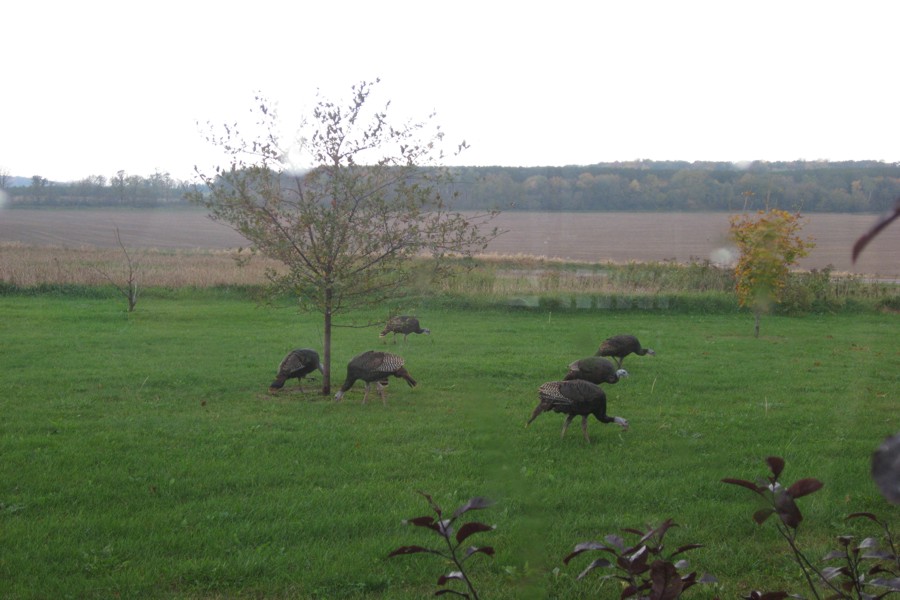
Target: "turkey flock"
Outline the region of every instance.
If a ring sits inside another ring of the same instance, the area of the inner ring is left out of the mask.
[[[628,376],[628,372],[621,368],[623,359],[632,353],[640,356],[656,354],[652,349],[643,348],[635,336],[623,334],[610,337],[603,341],[594,356],[577,360],[571,363],[563,380],[544,383],[539,388],[538,393],[540,401],[526,424],[526,427],[544,412],[550,411],[567,414],[560,437],[564,436],[569,425],[576,416],[581,416],[583,437],[590,444],[590,438],[587,432],[588,417],[592,415],[602,423],[616,423],[626,431],[630,424],[623,417],[607,415],[607,400],[605,391],[599,386],[604,383],[613,384]],[[615,365],[605,357],[612,357],[616,359]]]
[[[624,417],[607,415],[607,397],[601,385],[614,384],[628,377],[629,373],[622,366],[624,359],[631,354],[639,356],[655,355],[654,350],[644,347],[634,335],[620,334],[603,339],[595,355],[570,362],[562,379],[543,383],[538,388],[539,402],[526,423],[526,428],[543,412],[554,412],[566,415],[560,438],[564,437],[569,426],[576,416],[580,416],[583,436],[587,444],[591,441],[587,431],[588,419],[592,414],[600,423],[615,423],[627,431],[630,424]],[[345,380],[333,399],[340,402],[357,381],[365,382],[362,404],[366,402],[373,383],[382,401],[386,405],[385,389],[391,376],[405,380],[410,387],[415,387],[417,382],[406,368],[404,359],[396,354],[382,351],[368,350],[357,355],[348,362]],[[269,385],[269,392],[274,394],[283,388],[287,379],[296,378],[301,392],[303,378],[316,371],[324,372],[318,353],[309,347],[290,351],[279,364],[275,380]],[[379,336],[382,340],[389,334],[401,334],[405,342],[409,334],[431,334],[430,330],[421,326],[417,317],[401,315],[389,318]]]

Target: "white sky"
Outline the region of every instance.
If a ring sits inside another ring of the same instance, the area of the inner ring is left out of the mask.
[[[536,2],[384,0],[294,2],[261,0],[243,2],[18,0],[4,5],[0,33],[3,82],[0,93],[0,169],[11,175],[65,181],[117,172],[147,176],[158,170],[183,180],[193,178],[193,166],[219,162],[195,123],[245,120],[257,90],[276,102],[284,113],[304,114],[314,102],[317,88],[336,101],[348,98],[351,85],[379,77],[378,102],[390,100],[394,117],[422,120],[433,111],[450,140],[465,140],[472,146],[454,164],[520,166],[583,164],[620,160],[900,160],[897,27],[900,5],[890,0],[817,1],[641,0]]]

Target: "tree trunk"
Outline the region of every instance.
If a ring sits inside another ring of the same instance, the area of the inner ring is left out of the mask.
[[[324,315],[323,365],[324,369],[323,380],[323,387],[322,392],[323,396],[329,396],[331,387],[331,341],[332,319],[332,289],[326,289],[325,295],[326,301]]]
[[[755,319],[755,337],[758,338],[759,336],[760,326],[761,314],[760,312],[756,312],[754,313]]]

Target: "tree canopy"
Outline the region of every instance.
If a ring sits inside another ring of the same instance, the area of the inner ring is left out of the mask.
[[[275,259],[285,268],[268,272],[273,291],[295,295],[303,307],[324,315],[324,395],[330,392],[331,332],[335,315],[405,295],[412,281],[424,275],[437,277],[447,273],[449,257],[468,256],[483,249],[499,232],[482,229],[496,213],[464,215],[451,209],[450,172],[441,167],[443,132],[429,122],[395,124],[388,116],[389,103],[379,110],[370,109],[373,84],[365,82],[353,87],[352,97],[345,105],[321,98],[303,127],[296,147],[282,145],[278,115],[268,100],[257,97],[258,135],[247,139],[236,126],[227,126],[209,141],[230,152],[232,162],[210,174],[198,173],[210,193],[195,192],[191,199],[208,209],[212,218],[227,224],[250,241],[253,250]],[[287,166],[299,158],[309,163],[302,171]]]
[[[814,244],[813,240],[800,238],[799,233],[802,227],[800,215],[777,209],[772,209],[752,215],[746,214],[733,216],[731,220],[730,233],[739,250],[739,258],[735,268],[735,282],[739,305],[752,308],[755,318],[755,336],[759,335],[760,319],[773,303],[778,303],[789,276],[789,268],[801,258],[807,255]]]

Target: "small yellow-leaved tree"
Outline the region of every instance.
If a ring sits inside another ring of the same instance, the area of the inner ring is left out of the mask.
[[[800,214],[776,209],[771,209],[751,215],[747,214],[732,216],[730,220],[730,233],[740,252],[739,260],[735,268],[736,290],[740,306],[752,308],[755,319],[755,337],[759,336],[761,316],[770,309],[772,305],[781,301],[783,291],[789,276],[789,268],[801,258],[807,256],[814,243],[811,238],[801,239],[799,233],[802,227]]]

